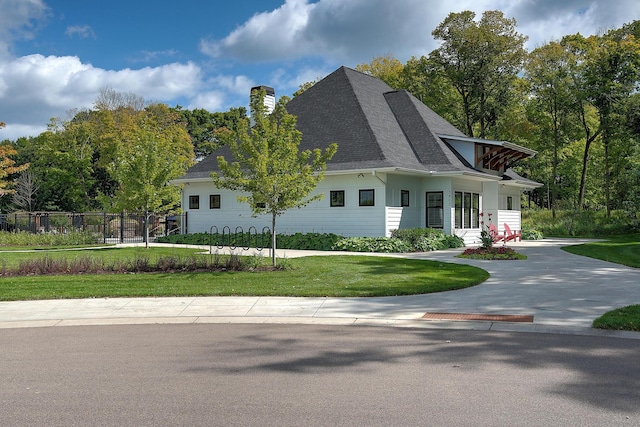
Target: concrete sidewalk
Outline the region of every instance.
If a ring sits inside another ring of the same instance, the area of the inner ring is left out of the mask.
[[[612,309],[632,304],[640,304],[640,270],[570,254],[560,249],[564,245],[581,242],[573,239],[547,239],[509,244],[528,257],[526,261],[480,261],[455,258],[461,249],[414,254],[394,255],[474,265],[486,270],[492,275],[485,283],[467,289],[433,294],[395,297],[361,298],[221,297],[129,298],[0,302],[0,328],[161,323],[278,323],[394,326],[601,335],[640,339],[640,333],[596,330],[589,327],[595,318]],[[521,323],[490,321],[432,321],[421,319],[426,312],[533,315],[534,323]],[[277,256],[290,258],[313,255],[337,255],[330,252],[281,250]]]

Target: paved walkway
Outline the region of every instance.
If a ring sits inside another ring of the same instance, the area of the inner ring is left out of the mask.
[[[612,309],[632,304],[640,304],[640,270],[569,254],[559,248],[576,240],[547,239],[509,244],[528,257],[526,261],[478,261],[455,258],[460,249],[426,253],[403,255],[408,257],[469,264],[485,269],[491,274],[491,278],[481,285],[461,290],[426,295],[368,298],[217,297],[130,298],[0,302],[0,328],[151,323],[268,323],[355,324],[534,332],[606,335],[640,339],[640,333],[594,330],[589,327],[595,318]],[[487,321],[429,321],[421,318],[428,312],[534,315],[534,323],[491,322]],[[311,255],[331,255],[336,253],[283,250],[277,255],[290,258]]]

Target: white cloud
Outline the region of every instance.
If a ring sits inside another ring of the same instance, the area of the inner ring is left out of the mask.
[[[199,93],[189,101],[189,104],[186,108],[190,110],[197,109],[204,109],[208,111],[219,111],[223,105],[225,100],[225,93],[221,91],[209,91]]]
[[[49,9],[42,0],[0,0],[0,59],[6,58],[10,56],[11,45],[14,40],[25,39],[30,39],[34,37],[34,33],[38,27],[39,21],[45,19],[49,13]]]
[[[148,67],[136,70],[126,69],[115,71],[96,68],[89,64],[82,63],[77,57],[62,57],[35,55],[29,55],[0,64],[0,116],[7,126],[0,135],[2,139],[13,139],[26,134],[17,133],[27,129],[42,129],[48,122],[51,117],[59,117],[68,110],[76,108],[90,108],[97,96],[100,89],[106,86],[121,92],[131,92],[148,100],[170,100],[193,97],[199,92],[202,86],[202,77],[200,68],[192,63],[182,64],[176,63],[155,67]]]
[[[201,40],[200,48],[203,53],[213,57],[229,58],[243,62],[286,62],[311,57],[320,57],[333,64],[340,63],[351,66],[369,61],[374,57],[390,53],[404,62],[411,56],[425,55],[438,46],[430,33],[449,13],[470,10],[475,11],[478,20],[484,11],[499,9],[508,17],[517,19],[519,32],[529,37],[528,47],[532,48],[551,39],[579,32],[584,35],[596,34],[600,31],[615,27],[640,15],[640,3],[636,0],[566,0],[459,0],[454,3],[435,0],[322,0],[312,3],[308,0],[287,0],[282,6],[272,11],[256,14],[225,37],[218,40]]]
[[[74,26],[70,26],[66,28],[65,34],[70,37],[77,36],[81,38],[91,38],[95,39],[96,36],[92,28],[88,25],[78,25]]]

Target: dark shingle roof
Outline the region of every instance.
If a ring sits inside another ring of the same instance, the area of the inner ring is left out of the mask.
[[[457,172],[465,171],[485,175],[473,168],[437,135],[466,136],[406,91],[395,91],[381,80],[346,67],[341,67],[290,101],[287,106],[287,111],[297,117],[297,125],[302,134],[301,149],[323,149],[333,142],[338,143],[338,151],[327,166],[328,171],[382,168],[399,168],[420,171]],[[192,167],[182,179],[206,177],[212,171],[217,169],[217,156],[230,154],[228,148],[223,148]]]

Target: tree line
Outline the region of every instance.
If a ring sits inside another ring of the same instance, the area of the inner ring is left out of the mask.
[[[180,189],[169,182],[182,175],[200,157],[206,156],[221,145],[213,131],[223,126],[234,129],[239,121],[246,116],[246,108],[235,108],[223,113],[211,113],[203,109],[186,110],[179,106],[172,108],[160,103],[149,103],[135,94],[118,92],[104,87],[95,101],[92,109],[70,112],[68,119],[56,118],[51,120],[46,131],[35,137],[22,137],[14,141],[4,141],[0,147],[0,210],[85,212],[94,210],[142,212],[169,212],[180,207]]]

